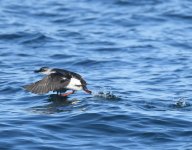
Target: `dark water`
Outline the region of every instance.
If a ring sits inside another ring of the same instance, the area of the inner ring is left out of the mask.
[[[188,0],[138,0],[62,0],[58,1],[52,0],[8,0],[0,2],[0,109],[0,150],[64,150],[73,150],[108,149],[112,150],[144,149],[192,150],[192,101],[192,64],[192,1]],[[62,68],[77,72],[83,75],[89,84],[89,88],[95,92],[92,96],[79,91],[66,99],[59,98],[51,93],[44,95],[34,95],[23,90],[20,86],[36,81],[42,77],[32,72],[43,66]]]

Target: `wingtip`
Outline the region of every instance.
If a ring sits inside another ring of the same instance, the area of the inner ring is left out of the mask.
[[[26,91],[28,86],[29,85],[22,85],[21,88],[25,89]]]
[[[48,93],[48,91],[43,91],[43,89],[42,89],[37,86],[34,85],[36,84],[28,84],[30,85],[25,85],[21,87],[25,89],[25,90],[34,94],[39,94],[40,95]]]

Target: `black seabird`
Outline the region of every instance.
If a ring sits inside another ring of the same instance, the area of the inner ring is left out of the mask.
[[[67,96],[74,93],[75,91],[79,90],[83,90],[87,93],[91,94],[92,93],[91,91],[87,89],[86,85],[87,85],[86,81],[78,74],[77,73],[61,69],[54,68],[52,69],[47,67],[43,67],[38,70],[33,71],[36,73],[41,73],[47,75],[43,79],[29,85],[24,86],[24,87],[26,90],[36,94],[44,94],[49,92],[50,91],[56,91],[58,95],[59,92],[62,96]],[[65,92],[68,90],[73,90],[70,92],[66,92],[68,93],[61,94],[61,92]]]

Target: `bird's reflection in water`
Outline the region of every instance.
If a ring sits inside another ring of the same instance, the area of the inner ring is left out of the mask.
[[[72,111],[74,107],[74,105],[75,105],[80,101],[77,99],[68,99],[68,97],[64,97],[56,94],[52,94],[49,96],[48,103],[48,104],[41,106],[36,106],[31,108],[31,110],[33,113],[44,114],[52,114],[62,112]]]

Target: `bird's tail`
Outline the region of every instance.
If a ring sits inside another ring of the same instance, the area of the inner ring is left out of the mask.
[[[86,86],[84,86],[83,89],[86,93],[91,94],[92,94],[92,91],[88,90]]]

